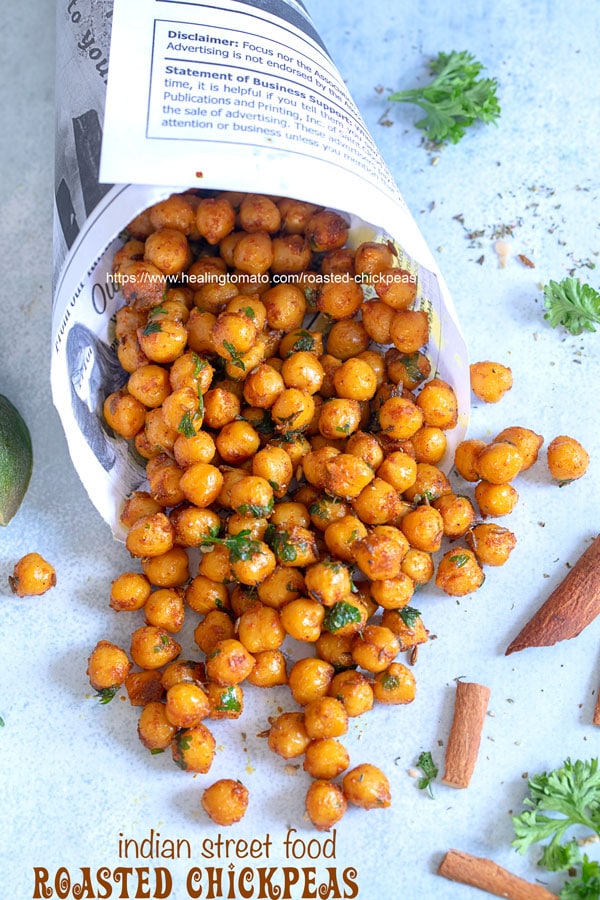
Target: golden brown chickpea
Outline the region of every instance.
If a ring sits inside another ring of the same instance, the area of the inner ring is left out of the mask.
[[[492,442],[482,449],[475,462],[475,466],[480,479],[496,485],[509,483],[522,470],[523,458],[515,445],[506,441],[500,442]]]
[[[324,487],[327,479],[325,466],[328,461],[338,455],[340,451],[335,447],[330,444],[326,444],[316,449],[311,450],[302,457],[302,469],[304,477],[309,484],[316,489],[321,491]]]
[[[577,440],[567,435],[559,435],[550,442],[547,449],[547,463],[550,475],[562,485],[581,478],[587,470],[589,463],[589,454]]]
[[[419,614],[414,608],[402,610],[385,610],[382,616],[381,623],[384,627],[388,627],[398,638],[401,653],[423,643],[427,642],[429,633],[425,627]]]
[[[325,494],[320,494],[310,506],[309,511],[312,525],[323,533],[329,525],[336,521],[339,521],[351,512],[350,506],[340,498],[331,497]]]
[[[357,717],[372,709],[374,702],[374,695],[371,681],[362,673],[351,668],[335,675],[332,679],[329,688],[329,694],[340,700],[344,704],[348,717]]]
[[[328,334],[326,344],[327,354],[342,361],[358,355],[368,349],[370,342],[370,338],[361,322],[354,319],[349,318],[335,321]]]
[[[391,266],[381,270],[374,282],[374,288],[379,298],[394,310],[406,310],[414,303],[417,293],[417,279],[413,273],[398,267]]]
[[[475,486],[475,498],[482,516],[490,516],[497,517],[510,514],[516,505],[519,498],[516,489],[510,484],[503,484],[497,485],[482,481]]]
[[[128,224],[125,231],[134,238],[143,241],[154,229],[150,218],[151,208],[147,208],[137,215]]]
[[[155,364],[147,364],[139,367],[131,374],[127,384],[128,393],[147,407],[159,407],[171,392],[169,374],[166,369]]]
[[[293,284],[286,282],[271,288],[262,295],[262,301],[265,305],[269,327],[277,331],[291,332],[301,327],[306,311],[306,300],[302,291]]]
[[[86,673],[89,678],[91,686],[98,692],[107,692],[107,696],[112,696],[118,688],[125,680],[131,669],[131,663],[124,650],[113,643],[102,640],[97,643],[89,658]]]
[[[291,759],[301,756],[305,751],[310,741],[306,731],[303,712],[288,712],[281,714],[271,721],[268,733],[268,743],[269,749],[286,759]]]
[[[466,543],[475,554],[479,563],[485,565],[499,566],[505,563],[516,544],[516,536],[506,528],[493,523],[483,523],[475,526],[466,534]]]
[[[332,664],[336,670],[341,670],[353,666],[351,651],[352,634],[336,634],[323,630],[315,644],[315,649],[318,657]]]
[[[118,274],[122,265],[132,260],[142,260],[144,255],[144,241],[136,239],[131,239],[124,244],[114,255],[112,263],[112,271],[114,275]],[[131,307],[124,307],[125,313],[120,316],[119,314],[122,310],[117,311],[116,316],[116,327],[115,334],[118,339],[128,330],[132,330],[130,325],[131,319],[130,313]]]
[[[370,300],[362,304],[361,313],[363,326],[371,339],[377,343],[383,345],[387,345],[392,342],[390,331],[391,325],[395,312],[392,308],[383,302],[378,300]]]
[[[423,425],[423,413],[417,405],[407,398],[399,396],[393,396],[383,402],[379,408],[379,422],[382,434],[397,440],[405,440],[412,437]]]
[[[223,197],[210,197],[201,199],[196,209],[196,227],[200,235],[211,245],[216,245],[235,228],[235,210],[227,198]]]
[[[208,361],[190,349],[172,363],[168,373],[172,390],[177,390],[184,387],[190,387],[195,390],[196,394],[205,394],[210,387],[214,370]]]
[[[273,489],[270,484],[265,478],[254,475],[246,475],[231,485],[230,496],[230,507],[244,516],[254,516],[261,517],[268,516],[272,513],[274,504]]]
[[[110,600],[109,606],[116,611],[127,611],[141,609],[146,602],[151,592],[151,584],[143,574],[135,572],[124,572],[111,583]]]
[[[512,386],[513,382],[511,369],[499,363],[488,361],[474,363],[470,365],[470,382],[473,393],[480,399],[488,403],[497,403]]]
[[[15,565],[12,574],[8,578],[9,585],[13,593],[20,597],[41,595],[56,585],[56,573],[54,567],[43,558],[39,553],[31,552],[19,559]]]
[[[434,583],[446,593],[452,596],[463,596],[473,592],[481,586],[484,580],[484,574],[473,552],[467,548],[460,547],[446,552],[439,563]]]
[[[119,390],[108,395],[103,404],[103,414],[108,427],[127,440],[132,439],[144,425],[146,416],[145,406],[135,397],[124,390]]]
[[[283,336],[279,344],[278,352],[281,359],[281,366],[284,359],[298,351],[314,353],[319,359],[323,354],[323,333],[319,331],[297,328],[288,333]]]
[[[352,507],[357,516],[367,525],[380,525],[395,522],[403,511],[403,502],[395,488],[383,479],[375,477],[363,490],[352,503]]]
[[[328,281],[318,287],[316,295],[316,304],[318,311],[336,321],[353,317],[361,307],[364,300],[364,295],[361,286],[355,281],[342,282],[334,281]]]
[[[324,485],[323,486],[328,493],[346,500],[354,500],[361,492],[374,479],[374,473],[370,466],[363,460],[349,453],[341,453],[325,461]]]
[[[346,452],[358,457],[368,464],[375,471],[383,460],[383,451],[381,445],[375,436],[363,431],[356,431],[347,441],[345,447]]]
[[[423,425],[410,439],[414,450],[416,462],[424,462],[435,465],[441,461],[445,454],[447,446],[447,440],[444,432],[439,426]]]
[[[279,230],[281,223],[281,214],[275,203],[267,196],[249,193],[243,199],[239,209],[238,218],[239,224],[244,231],[251,233],[259,231],[274,233]]]
[[[216,321],[216,316],[210,312],[206,311],[202,311],[194,307],[191,311],[186,325],[188,336],[188,348],[192,351],[200,355],[214,353],[214,345],[212,337],[212,330]]]
[[[145,619],[147,624],[160,627],[171,633],[176,633],[180,631],[184,623],[185,613],[182,590],[175,588],[162,588],[152,593],[145,607]]]
[[[301,272],[308,268],[311,258],[311,251],[304,237],[298,234],[291,234],[272,238],[272,245],[273,258],[270,269],[273,274],[288,274]]]
[[[227,533],[230,535],[238,535],[242,532],[247,532],[247,537],[253,540],[259,541],[263,540],[268,524],[268,520],[264,517],[254,516],[247,514],[245,515],[235,512],[227,517]]]
[[[321,274],[324,276],[340,276],[345,275],[352,279],[356,275],[354,262],[355,251],[348,247],[343,247],[326,252],[321,258]]]
[[[433,378],[424,385],[416,400],[416,404],[422,412],[425,425],[434,426],[443,429],[451,429],[456,425],[458,414],[458,402],[453,388],[446,382],[440,378]]]
[[[329,780],[335,778],[348,768],[350,760],[349,755],[345,747],[335,737],[312,740],[306,749],[303,768],[312,778]]]
[[[181,651],[181,647],[165,629],[155,626],[147,625],[140,627],[134,631],[131,637],[131,656],[135,664],[143,669],[157,669],[167,664],[177,657]]]
[[[252,670],[247,677],[247,681],[255,686],[267,688],[287,684],[287,677],[285,657],[281,651],[277,650],[266,650],[255,653],[255,662]]]
[[[239,617],[237,628],[237,636],[247,650],[253,654],[267,650],[274,650],[279,648],[285,639],[285,633],[278,611],[257,601]]]
[[[167,453],[159,453],[149,459],[146,468],[146,473],[151,495],[162,507],[174,507],[185,500],[185,496],[181,487],[180,482],[183,471]]]
[[[236,240],[232,256],[236,269],[252,276],[258,276],[264,273],[270,268],[273,259],[272,242],[269,234],[265,230],[252,233],[244,233]]]
[[[141,310],[149,310],[160,303],[166,286],[166,276],[157,267],[146,261],[142,260],[131,259],[122,263],[116,275],[125,304]]]
[[[186,550],[179,546],[174,546],[163,554],[142,558],[142,568],[145,575],[152,585],[163,588],[173,588],[178,587],[186,583],[189,577],[189,560]]]
[[[188,438],[185,434],[180,434],[173,446],[173,452],[175,460],[180,467],[186,468],[198,462],[208,463],[212,462],[216,453],[216,446],[212,436],[207,432],[203,431],[199,431]]]
[[[481,452],[487,445],[483,440],[473,439],[469,439],[461,442],[457,445],[455,452],[454,465],[460,476],[467,481],[471,482],[475,482],[479,480],[479,476],[477,472],[476,463],[478,457]]]
[[[246,678],[253,668],[254,660],[252,656],[240,641],[233,638],[228,638],[218,642],[207,657],[206,664],[207,675],[210,680],[222,685],[239,684]]]
[[[260,437],[257,431],[247,422],[243,420],[236,420],[225,425],[217,435],[215,440],[216,448],[222,460],[231,465],[237,465],[253,457],[260,446]]]
[[[360,634],[355,635],[352,645],[353,661],[362,668],[369,672],[376,673],[384,671],[393,661],[399,652],[399,641],[390,629],[379,625],[367,625]]]
[[[154,319],[151,313],[148,318],[148,323],[146,327],[138,330],[137,334],[141,349],[150,361],[161,364],[171,363],[185,351],[188,335],[187,327],[182,322],[167,318]]]
[[[432,502],[445,494],[452,493],[452,489],[449,481],[446,475],[436,466],[425,463],[417,463],[417,472],[415,481],[409,488],[404,491],[403,495],[406,500],[412,503],[420,503],[424,501]]]
[[[355,559],[355,549],[356,543],[367,536],[367,530],[364,524],[354,515],[346,515],[341,518],[330,523],[326,528],[323,535],[326,546],[331,555],[344,561],[353,563]]]
[[[236,719],[241,716],[243,711],[244,697],[242,688],[238,685],[234,685],[222,686],[212,682],[208,682],[205,686],[210,708],[209,717],[214,720],[232,719]]]
[[[402,310],[396,312],[390,327],[390,334],[393,343],[397,350],[404,354],[414,354],[427,343],[429,336],[429,322],[427,312],[420,310]]]
[[[287,388],[296,388],[311,394],[315,394],[320,390],[324,376],[324,370],[316,354],[312,352],[299,350],[290,354],[283,360],[281,375]]]
[[[218,386],[209,390],[204,397],[204,422],[206,426],[212,429],[221,429],[230,422],[234,421],[241,411],[241,404],[239,399],[232,391],[222,387]]]
[[[303,234],[311,217],[322,208],[310,203],[289,198],[280,198],[277,203],[282,219],[281,223],[282,231],[287,234]]]
[[[161,408],[164,421],[167,426],[180,434],[190,437],[200,432],[202,427],[203,417],[197,392],[192,387],[184,387],[171,392],[164,400]]]
[[[361,571],[371,580],[384,580],[399,577],[401,570],[401,563],[409,547],[409,543],[403,532],[393,526],[381,525],[375,527],[363,538],[353,545],[354,558]]]
[[[306,810],[308,817],[317,830],[328,831],[343,817],[347,808],[347,801],[340,786],[331,781],[319,779],[312,782],[307,791],[305,801]]]
[[[165,513],[160,512],[142,516],[133,523],[126,537],[126,548],[133,557],[142,557],[159,556],[171,549],[174,543],[174,529]]]
[[[307,568],[305,574],[305,584],[307,593],[313,598],[325,606],[332,606],[346,597],[352,591],[352,581],[348,567],[339,561],[331,558],[326,558]]]
[[[133,373],[139,368],[149,362],[142,350],[136,333],[128,333],[119,339],[117,347],[117,357],[122,368],[129,373]]]
[[[221,779],[204,790],[201,800],[201,805],[211,820],[221,826],[230,826],[240,821],[246,813],[248,802],[248,790],[240,781],[231,779]]]
[[[290,601],[282,607],[279,614],[282,627],[286,633],[298,641],[314,643],[320,635],[325,613],[324,607],[316,600],[301,597]]]
[[[350,399],[330,398],[323,403],[318,419],[318,428],[321,435],[328,439],[334,439],[350,435],[356,432],[360,425],[362,410],[358,401]]]
[[[270,365],[263,363],[250,372],[244,382],[244,398],[251,406],[266,409],[271,408],[285,387],[283,379],[280,373]]]
[[[299,570],[285,566],[278,565],[268,577],[257,586],[258,596],[262,603],[275,609],[280,609],[288,600],[296,599],[304,593],[305,588],[303,575]]]
[[[202,685],[206,677],[204,664],[197,661],[182,659],[178,659],[166,666],[164,671],[161,676],[161,685],[166,692],[172,685],[182,682],[199,684]]]
[[[367,606],[359,593],[352,593],[327,608],[323,621],[323,631],[328,632],[340,638],[351,637],[361,632],[367,621],[369,614]]]
[[[306,732],[311,740],[340,737],[347,732],[348,724],[348,715],[342,702],[331,696],[322,696],[311,701],[304,707],[305,726]]]
[[[142,707],[153,701],[161,700],[164,694],[164,689],[161,682],[161,672],[154,670],[148,671],[130,672],[125,681],[125,686],[131,706],[138,706]]]
[[[231,617],[226,611],[217,609],[210,611],[203,617],[194,630],[194,640],[200,650],[206,654],[210,654],[221,641],[234,638],[235,634],[235,629],[233,621]]]
[[[315,411],[315,401],[310,393],[293,388],[286,388],[277,398],[271,409],[272,420],[278,432],[285,434],[291,431],[299,431],[304,430],[309,426],[313,419]]]
[[[375,394],[377,387],[377,377],[369,363],[357,358],[352,358],[344,361],[341,366],[336,369],[333,376],[334,387],[339,397],[355,401],[363,401],[370,400]]]
[[[402,572],[410,577],[415,584],[424,584],[432,579],[434,572],[434,566],[431,554],[414,548],[409,548],[402,562]]]
[[[307,529],[310,524],[310,517],[307,506],[303,503],[296,501],[280,501],[274,505],[273,511],[270,517],[270,524],[280,527],[282,529],[288,529],[296,527]]]
[[[343,777],[343,792],[349,802],[364,809],[385,808],[391,805],[391,797],[388,779],[382,771],[373,765],[365,763],[355,767]]]
[[[198,684],[187,682],[177,682],[166,691],[165,706],[166,719],[177,728],[189,728],[198,724],[209,715],[210,709],[208,697],[202,688]]]
[[[384,609],[399,609],[408,605],[414,593],[415,585],[410,577],[401,571],[396,578],[377,581],[374,581],[371,586],[371,594],[374,600]]]
[[[396,260],[396,254],[393,248],[386,243],[375,241],[364,241],[356,248],[354,260],[355,269],[356,273],[364,276],[361,280],[365,283],[376,280],[368,277],[377,274],[393,265]]]
[[[144,433],[147,445],[151,448],[154,454],[162,452],[171,452],[178,436],[178,432],[166,424],[163,417],[161,407],[147,411],[144,427]]]
[[[162,512],[162,508],[151,496],[147,491],[134,491],[126,500],[120,515],[120,521],[126,528],[130,528],[136,520],[145,515],[150,515],[157,512]]]
[[[300,706],[304,706],[313,700],[327,694],[335,674],[334,666],[327,661],[313,657],[306,657],[295,662],[289,672],[288,683],[293,698]]]
[[[376,471],[377,477],[384,480],[393,486],[396,491],[402,493],[410,488],[415,482],[417,475],[417,461],[407,453],[403,451],[392,451],[385,458]]]
[[[187,235],[195,224],[195,215],[194,208],[189,198],[181,194],[172,194],[170,197],[153,205],[149,210],[149,216],[152,227],[156,230],[165,227],[175,228]]]
[[[218,497],[223,486],[223,475],[215,466],[202,462],[198,462],[188,467],[183,473],[180,480],[180,486],[186,499],[195,506],[202,508],[210,506]]]
[[[266,480],[271,487],[275,498],[283,497],[287,492],[290,483],[293,477],[293,466],[289,455],[280,447],[268,445],[256,453],[252,460],[252,472],[254,476]]]
[[[373,680],[373,687],[375,698],[379,703],[401,705],[411,703],[416,697],[416,679],[412,672],[405,665],[398,663],[393,663],[384,671],[376,674]]]
[[[210,770],[215,754],[216,744],[213,734],[202,722],[197,725],[178,731],[171,745],[173,759],[176,765],[183,770],[205,774]]]
[[[443,496],[433,501],[432,505],[442,515],[444,535],[451,539],[456,539],[466,534],[476,518],[476,513],[468,497],[451,493]]]
[[[494,438],[494,442],[502,442],[506,441],[515,445],[519,451],[523,459],[522,471],[529,469],[537,460],[539,452],[544,440],[542,436],[529,429],[519,426],[511,426],[504,429]]]
[[[349,230],[349,225],[341,215],[331,210],[323,210],[313,214],[306,224],[304,232],[311,248],[315,252],[329,251],[343,247],[346,242]]]
[[[218,534],[221,524],[219,516],[211,510],[205,508],[201,509],[194,506],[181,505],[169,513],[169,518],[173,526],[175,544],[185,547],[199,547],[207,535]]]
[[[221,357],[231,362],[244,372],[245,366],[240,363],[240,357],[251,349],[256,342],[258,331],[253,321],[243,314],[238,313],[222,312],[217,318],[212,330],[212,338],[215,351]]]
[[[204,615],[212,610],[228,610],[230,607],[229,594],[225,585],[221,583],[214,582],[202,575],[197,575],[189,584],[185,591],[185,601],[190,608],[202,615]]]
[[[191,252],[186,236],[180,231],[170,228],[162,228],[149,235],[145,242],[144,259],[156,267],[166,275],[171,276],[179,274],[187,268],[192,260]]]
[[[138,723],[138,735],[142,743],[148,750],[153,751],[165,750],[170,746],[177,730],[175,726],[170,723],[166,717],[166,709],[165,704],[157,700],[148,702],[142,709]]]
[[[400,353],[395,347],[386,350],[385,359],[387,378],[393,383],[411,391],[417,388],[431,374],[431,364],[426,355],[418,351],[411,354]]]

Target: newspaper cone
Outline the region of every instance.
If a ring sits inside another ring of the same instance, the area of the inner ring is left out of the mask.
[[[466,429],[469,405],[468,356],[447,288],[433,258],[306,11],[298,0],[222,0],[213,8],[205,3],[144,0],[84,0],[59,5],[57,34],[58,84],[55,202],[55,292],[53,314],[52,389],[75,467],[92,501],[118,538],[124,537],[118,514],[124,497],[144,481],[144,469],[128,447],[103,424],[103,399],[126,381],[115,353],[114,314],[123,301],[111,276],[111,259],[120,244],[119,233],[141,210],[179,190],[191,188],[250,191],[305,200],[342,212],[351,223],[351,244],[369,240],[392,240],[402,266],[415,274],[418,285],[417,307],[429,311],[432,335],[428,348],[433,370],[455,387],[459,403],[459,424],[449,436],[447,460]]]

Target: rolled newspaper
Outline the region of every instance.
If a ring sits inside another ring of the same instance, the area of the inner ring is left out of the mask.
[[[125,536],[118,515],[124,497],[144,482],[144,468],[128,446],[104,425],[102,401],[127,380],[115,355],[114,316],[123,301],[111,276],[112,257],[121,244],[119,234],[139,212],[174,192],[189,189],[247,191],[308,201],[341,212],[351,224],[350,242],[353,247],[366,240],[392,241],[402,267],[416,275],[418,291],[415,307],[429,311],[431,369],[453,385],[459,401],[459,423],[449,435],[447,461],[466,430],[470,398],[467,351],[449,293],[437,265],[305,8],[298,0],[220,0],[217,4],[171,0],[71,0],[58,6],[54,293],[51,379],[54,403],[61,417],[73,463],[94,505],[120,540]]]

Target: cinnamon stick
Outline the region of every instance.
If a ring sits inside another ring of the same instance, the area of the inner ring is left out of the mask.
[[[476,857],[458,850],[451,850],[446,853],[438,869],[438,873],[448,879],[478,888],[491,894],[511,900],[557,900],[556,895],[542,886],[527,881],[515,875],[489,859]]]
[[[529,647],[550,646],[558,642],[575,637],[600,614],[600,536],[599,534],[558,586],[510,644],[506,651],[506,655]]]
[[[599,691],[595,707],[592,723],[597,726],[600,726],[600,691]]]
[[[476,763],[480,745],[481,735],[489,700],[490,692],[489,688],[478,683],[458,681],[456,687],[454,715],[445,755],[445,771],[442,781],[447,785],[458,788],[465,788],[469,785]]]

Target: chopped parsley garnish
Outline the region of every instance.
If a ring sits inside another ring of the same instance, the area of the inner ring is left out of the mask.
[[[468,563],[470,558],[468,554],[464,553],[459,553],[453,555],[449,557],[449,561],[454,563],[458,568],[462,567]]]
[[[310,352],[314,351],[316,344],[315,338],[307,331],[302,330],[297,332],[298,337],[297,338],[292,345],[287,355],[289,356],[296,352],[307,351],[305,352]]]
[[[149,318],[142,332],[144,336],[148,336],[154,333],[161,332],[162,328],[160,321],[156,321]]]
[[[241,709],[241,705],[236,695],[235,686],[232,685],[228,687],[221,693],[219,703],[215,708],[217,711],[230,712],[239,712]]]
[[[251,559],[257,554],[261,552],[261,542],[251,538],[251,533],[250,529],[242,529],[239,533],[222,538],[216,537],[209,533],[201,536],[200,545],[202,547],[213,544],[225,546],[229,552],[231,562],[245,561]]]
[[[196,432],[194,424],[194,420],[197,414],[193,413],[188,409],[183,415],[177,427],[177,431],[186,437],[191,438],[195,436]]]
[[[421,790],[426,790],[433,799],[433,793],[431,783],[438,775],[438,769],[433,760],[431,752],[427,751],[423,751],[419,756],[416,765],[424,773],[419,779],[416,786]]]
[[[230,356],[232,364],[237,367],[244,371],[246,370],[245,364],[241,358],[238,351],[232,343],[228,341],[223,341],[223,346]]]
[[[109,687],[98,690],[96,695],[99,702],[103,705],[108,704],[115,696],[118,691],[118,685],[114,685]]]
[[[289,532],[269,523],[265,532],[265,541],[272,550],[279,561],[283,563],[288,562],[294,562],[297,557],[297,551],[295,546],[291,543]]]
[[[339,601],[329,608],[324,618],[323,625],[324,629],[334,634],[347,625],[360,623],[362,619],[361,609],[345,601]]]
[[[236,508],[236,512],[237,512],[244,516],[259,517],[268,517],[273,511],[274,502],[272,497],[267,506],[263,506],[256,504],[242,504]]]
[[[399,615],[405,624],[409,627],[413,627],[418,621],[420,617],[420,611],[413,607],[407,606],[398,610]]]

